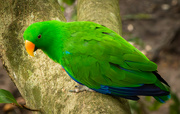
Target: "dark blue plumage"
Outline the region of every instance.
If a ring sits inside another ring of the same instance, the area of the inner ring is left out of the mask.
[[[156,96],[169,95],[170,98],[169,92],[167,91],[161,90],[160,88],[153,84],[139,84],[139,87],[112,87],[104,85],[101,85],[99,89],[91,88],[93,90],[103,94],[107,94],[121,97],[128,99],[134,100],[138,100],[140,98],[136,95],[151,96]],[[78,81],[74,78],[65,70],[70,77],[75,81],[80,84],[83,85],[83,84]],[[160,98],[158,98],[160,102],[164,103],[165,101]],[[131,71],[123,68],[121,68],[121,69],[122,69],[130,72]],[[64,68],[63,65],[62,67]]]

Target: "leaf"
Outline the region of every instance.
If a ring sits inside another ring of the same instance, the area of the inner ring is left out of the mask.
[[[0,103],[15,103],[17,106],[18,104],[16,100],[12,94],[8,91],[3,89],[0,89]]]

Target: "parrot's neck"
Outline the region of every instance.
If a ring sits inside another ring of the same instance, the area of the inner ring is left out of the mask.
[[[62,52],[64,43],[68,38],[70,38],[73,31],[71,26],[73,25],[68,23],[62,23],[55,29],[54,30],[54,31],[50,33],[49,34],[47,37],[51,37],[52,40],[48,42],[49,44],[50,45],[44,48],[46,49],[42,49],[44,53],[48,55],[50,58],[56,62],[60,63],[61,65],[61,59],[63,54],[63,50]],[[65,25],[66,24],[66,27]]]
[[[53,60],[56,62],[60,63],[61,65],[60,60],[60,59],[62,56],[63,43],[65,39],[71,35],[67,33],[68,32],[64,30],[66,30],[66,26],[63,25],[67,23],[61,23],[59,26],[54,29],[55,28],[51,28],[55,31],[49,33],[47,37],[49,37],[51,40],[48,41],[48,46],[44,46],[46,47],[42,48],[42,51],[46,54]]]
[[[54,61],[60,63],[60,59],[62,55],[62,41],[58,41],[53,44],[50,44],[47,49],[42,49],[42,50],[45,54],[49,56],[49,58],[50,58]]]
[[[48,50],[43,50],[44,53],[49,56],[49,59],[50,57],[53,61],[58,62],[59,62],[59,61],[61,54],[60,54],[57,52],[56,51],[58,50],[54,50],[57,48],[52,49],[54,48],[52,48]]]

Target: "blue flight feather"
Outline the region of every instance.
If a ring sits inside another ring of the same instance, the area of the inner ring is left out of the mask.
[[[128,99],[134,100],[138,100],[140,98],[136,96],[139,95],[152,96],[156,96],[167,95],[169,94],[169,92],[161,90],[161,89],[153,84],[139,84],[139,87],[112,87],[104,85],[101,85],[99,89],[91,88],[93,90],[103,94],[108,94],[121,97]],[[75,81],[80,84],[83,85],[83,84],[78,81],[73,77],[69,74],[69,73],[65,68],[65,70],[70,77]],[[163,103],[164,101],[160,98],[159,97],[159,101]],[[128,70],[123,68],[122,68],[124,70]],[[171,95],[167,96],[170,97],[170,96]],[[64,68],[63,65],[62,67]],[[129,69],[128,71],[130,71]]]

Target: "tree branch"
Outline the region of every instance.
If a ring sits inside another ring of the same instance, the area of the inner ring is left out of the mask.
[[[105,1],[99,0],[78,0],[77,13],[78,13],[77,15],[78,21],[92,21],[98,23],[107,27],[113,30],[119,34],[122,35],[122,28],[120,14],[119,4],[119,0],[103,0]],[[108,98],[105,100],[104,101],[104,105],[103,103],[102,107],[110,107],[113,109],[117,102],[120,101],[118,107],[114,108],[117,110],[113,112],[112,112],[109,110],[107,110],[107,113],[122,113],[122,114],[126,113],[130,113],[130,109],[127,100],[126,100],[122,98],[117,98],[119,100],[113,103],[115,104],[107,104],[112,101],[113,97],[111,98],[110,98],[105,95],[103,96]],[[114,98],[116,99],[116,97]]]
[[[0,3],[0,13],[2,14],[0,20],[0,46],[1,58],[3,62],[5,69],[7,70],[9,75],[15,84],[26,101],[27,106],[33,109],[40,109],[44,113],[50,114],[51,113],[59,113],[63,114],[72,113],[82,114],[87,113],[91,114],[94,113],[120,113],[124,114],[126,113],[130,113],[129,108],[126,101],[121,99],[120,102],[114,98],[110,96],[94,92],[84,92],[76,94],[68,91],[74,87],[76,83],[65,73],[61,70],[61,66],[59,64],[55,63],[39,50],[37,51],[37,55],[34,57],[29,57],[25,50],[23,38],[23,33],[26,28],[31,24],[35,22],[50,20],[58,19],[62,21],[66,21],[64,17],[56,0],[5,0],[7,1],[2,0]],[[111,27],[108,20],[107,23],[103,23],[106,27]],[[119,24],[119,22],[114,22],[112,29]],[[117,19],[113,12],[111,15]],[[116,7],[115,5],[110,7]],[[114,30],[118,30],[117,28]],[[122,106],[125,105],[125,107]]]
[[[122,29],[120,13],[119,2],[119,0],[78,0],[78,4],[77,9],[78,9],[77,14],[77,20],[80,21],[92,21],[98,23],[107,27],[119,34],[122,35]]]

